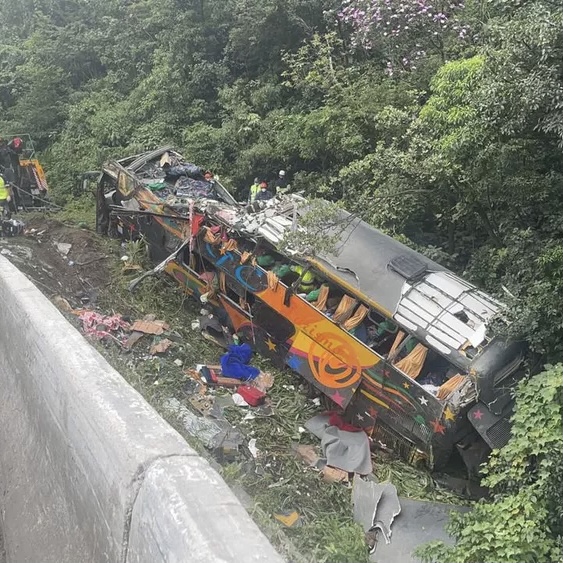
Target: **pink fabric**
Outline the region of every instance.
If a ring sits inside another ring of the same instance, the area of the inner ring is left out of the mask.
[[[111,336],[111,332],[117,331],[121,329],[129,329],[130,325],[122,319],[120,315],[106,316],[93,311],[83,311],[80,315],[84,332],[88,335],[100,340],[106,337]],[[107,329],[98,330],[98,325],[104,325]]]

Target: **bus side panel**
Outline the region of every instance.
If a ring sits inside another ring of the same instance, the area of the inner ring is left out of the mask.
[[[176,262],[172,261],[166,267],[165,271],[178,282],[185,293],[197,299],[206,292],[206,284],[203,282],[195,275],[186,268]]]
[[[377,355],[363,346],[345,331],[333,323],[324,315],[309,303],[297,296],[287,294],[288,288],[280,282],[274,287],[269,287],[266,272],[259,267],[251,264],[240,264],[240,255],[236,252],[221,253],[218,247],[200,239],[199,243],[203,256],[267,305],[279,315],[280,325],[282,320],[294,327],[295,336],[286,336],[291,345],[285,360],[286,365],[298,372],[343,408],[348,404],[360,382],[362,369],[375,365],[380,359]],[[252,334],[255,343],[266,342],[267,347],[275,348],[281,354],[284,350],[282,343],[285,337],[277,336],[273,330]],[[260,327],[260,315],[255,324]]]
[[[380,426],[390,430],[393,436],[423,451],[431,464],[434,448],[441,447],[451,451],[455,417],[454,413],[446,406],[442,405],[434,396],[427,392],[413,380],[389,364],[381,364],[365,371],[360,386],[353,401],[347,410],[348,418],[354,423],[376,433]]]

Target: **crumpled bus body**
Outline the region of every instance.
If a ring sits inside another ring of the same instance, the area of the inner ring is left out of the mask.
[[[309,258],[281,251],[283,234],[294,227],[307,202],[302,197],[287,194],[253,206],[240,205],[219,182],[204,183],[196,176],[169,177],[164,171],[166,162],[185,165],[184,158],[169,147],[106,164],[98,185],[98,230],[125,237],[145,236],[154,262],[162,261],[188,239],[185,250],[165,268],[188,294],[207,301],[222,326],[239,335],[277,365],[291,368],[342,408],[348,421],[363,428],[371,437],[395,448],[413,462],[422,461],[432,467],[442,467],[456,448],[470,468],[475,469],[490,449],[506,444],[510,430],[506,418],[511,406],[511,391],[523,358],[523,345],[491,337],[486,327],[502,306],[496,300],[434,262],[343,211],[343,230],[334,252]],[[314,300],[301,291],[303,272],[312,273],[318,287]]]

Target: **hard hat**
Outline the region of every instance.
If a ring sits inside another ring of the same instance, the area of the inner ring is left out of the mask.
[[[279,176],[283,177],[284,175],[285,177],[286,173],[284,170],[280,170],[279,172]]]
[[[254,179],[254,184],[259,184],[259,178],[257,177],[255,178]]]

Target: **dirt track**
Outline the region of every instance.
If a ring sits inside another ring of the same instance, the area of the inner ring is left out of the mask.
[[[102,239],[89,230],[66,226],[56,221],[43,218],[38,218],[30,221],[26,226],[26,235],[20,237],[0,239],[1,253],[20,268],[49,297],[63,296],[74,308],[95,302],[101,289],[109,284],[111,266],[115,261],[109,241]],[[67,255],[64,245],[71,245]]]

